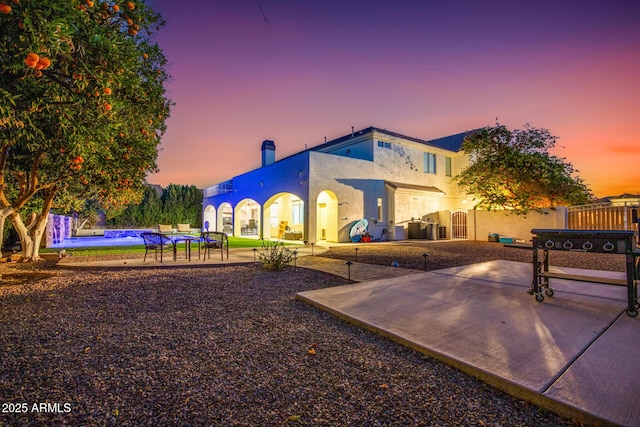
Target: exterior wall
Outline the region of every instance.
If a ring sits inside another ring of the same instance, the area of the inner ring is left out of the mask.
[[[372,161],[374,160],[373,141],[369,138],[362,140],[356,140],[344,143],[332,148],[325,152],[340,156]]]
[[[324,190],[331,190],[338,197],[338,241],[342,242],[349,241],[349,230],[356,221],[364,218],[369,220],[369,230],[374,239],[391,240],[404,239],[406,234],[406,224],[412,217],[416,219],[430,217],[432,222],[437,222],[443,225],[450,225],[450,211],[466,207],[463,203],[465,196],[445,173],[445,157],[452,157],[452,175],[467,164],[466,158],[461,154],[427,146],[400,138],[374,132],[368,136],[367,142],[373,149],[373,161],[369,161],[336,155],[337,150],[322,152],[315,151],[311,153],[309,167],[311,178],[309,192],[310,204],[313,205],[319,193]],[[386,181],[416,185],[436,187],[445,193],[388,188],[384,183]],[[436,174],[424,173],[424,152],[436,153]],[[315,230],[317,222],[315,209],[310,208],[310,239],[317,235]],[[380,196],[383,200],[382,221],[377,222],[378,214],[377,200]],[[382,142],[382,147],[378,146],[378,141]],[[401,225],[405,230],[399,230]]]
[[[337,242],[349,242],[349,231],[355,222],[364,218],[368,219],[377,215],[377,197],[385,197],[384,182],[378,179],[372,179],[372,173],[373,163],[369,161],[344,157],[327,153],[313,152],[310,155],[310,178],[309,197],[310,201],[309,218],[309,235],[312,242],[317,241],[317,209],[316,202],[319,194],[325,190],[331,191],[337,198],[337,212],[329,212],[338,217],[338,231]]]
[[[286,193],[291,193],[303,200],[306,212],[308,205],[309,152],[305,151],[294,156],[289,157],[273,164],[240,175],[232,179],[233,186],[228,191],[213,195],[206,191],[203,201],[203,209],[207,210],[207,206],[212,206],[217,209],[223,203],[228,203],[235,208],[243,199],[250,199],[256,201],[262,208],[263,218],[260,218],[260,235],[270,234],[262,227],[269,227],[269,216],[268,209],[265,209],[265,204],[276,195]]]
[[[562,229],[567,228],[567,208],[563,207],[557,207],[556,210],[545,210],[546,214],[531,212],[525,216],[509,214],[505,211],[468,210],[469,240],[474,240],[487,241],[489,233],[497,233],[502,236],[524,239],[526,243],[532,239],[531,230],[535,228],[550,229]]]

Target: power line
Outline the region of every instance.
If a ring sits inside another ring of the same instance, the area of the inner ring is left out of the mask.
[[[268,20],[261,4],[260,0],[256,0],[259,7],[261,13],[265,21],[271,30],[271,26],[269,20]]]

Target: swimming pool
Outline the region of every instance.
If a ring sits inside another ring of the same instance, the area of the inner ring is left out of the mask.
[[[63,249],[83,247],[95,247],[118,246],[144,245],[143,238],[134,236],[120,237],[112,237],[106,238],[103,236],[89,236],[87,237],[73,237],[58,243],[54,243],[48,248],[53,249]]]

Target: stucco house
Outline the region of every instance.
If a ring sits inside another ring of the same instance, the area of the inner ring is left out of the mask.
[[[310,148],[277,161],[274,141],[263,141],[262,146],[262,167],[204,189],[203,220],[206,227],[238,236],[253,236],[265,238],[280,238],[313,242],[347,242],[351,240],[350,232],[358,221],[365,219],[368,223],[368,233],[373,240],[402,240],[408,238],[467,238],[466,218],[469,207],[466,194],[450,181],[468,164],[469,158],[461,151],[462,139],[472,131],[427,141],[374,127],[369,127]]]

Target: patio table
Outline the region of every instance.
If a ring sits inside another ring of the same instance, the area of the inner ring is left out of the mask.
[[[189,262],[191,260],[191,243],[195,241],[200,242],[200,236],[195,236],[183,235],[181,236],[169,236],[174,243],[175,243],[174,247],[174,258],[178,258],[175,255],[177,255],[177,243],[184,241],[185,243],[185,255]],[[198,259],[200,259],[200,246],[198,243]]]

